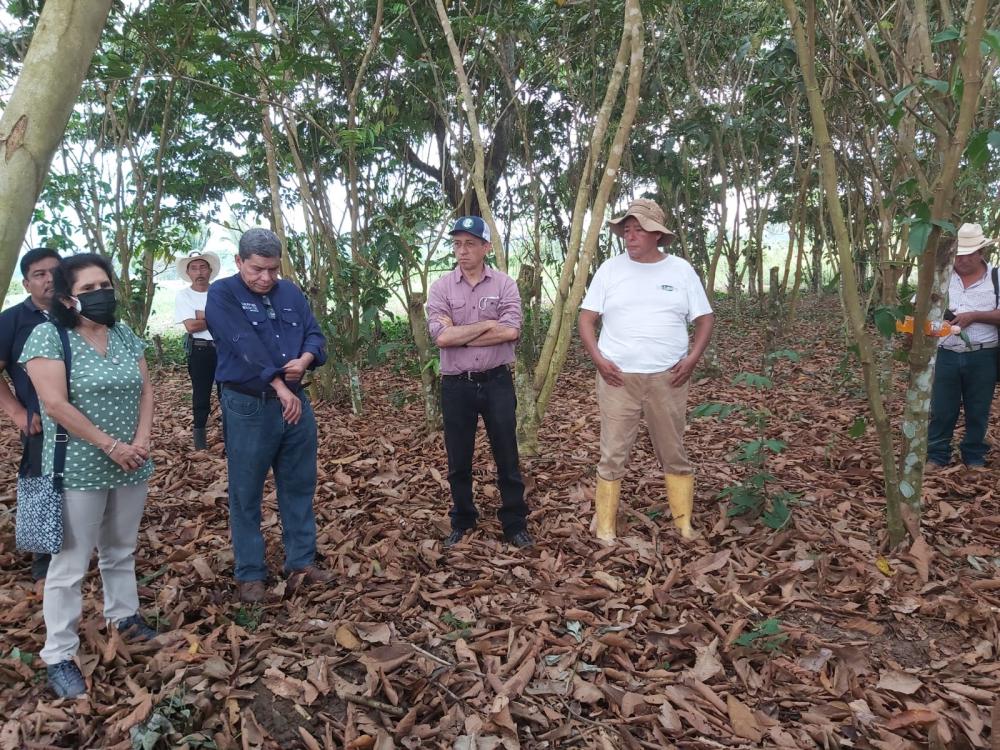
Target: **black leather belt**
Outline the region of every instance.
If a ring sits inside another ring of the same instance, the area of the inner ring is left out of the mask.
[[[444,374],[443,377],[474,382],[487,382],[499,376],[504,373],[509,373],[509,365],[501,365],[489,370],[483,371],[471,371],[455,374]]]
[[[276,400],[279,396],[271,389],[264,391],[260,391],[235,383],[227,382],[223,384],[223,388],[229,390],[249,396],[257,398]]]
[[[214,341],[210,340],[194,338],[192,340],[192,347],[197,348],[215,348]]]

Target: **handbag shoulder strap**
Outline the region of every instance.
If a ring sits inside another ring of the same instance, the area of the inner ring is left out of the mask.
[[[57,492],[62,490],[63,479],[67,446],[69,435],[63,426],[57,423],[54,438],[55,442],[53,460],[53,487]],[[56,329],[59,335],[63,351],[65,368],[67,400],[70,401],[70,380],[72,361],[72,353],[66,329],[56,324]]]

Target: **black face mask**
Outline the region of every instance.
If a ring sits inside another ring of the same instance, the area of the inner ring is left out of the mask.
[[[96,323],[108,326],[115,324],[115,314],[117,303],[114,289],[108,288],[85,292],[77,295],[77,310],[83,316]]]

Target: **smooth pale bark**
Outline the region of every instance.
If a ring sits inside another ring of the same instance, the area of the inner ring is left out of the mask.
[[[3,300],[38,198],[45,182],[52,158],[61,140],[110,11],[111,0],[48,0],[43,7],[17,82],[0,120],[0,216],[0,305]]]
[[[443,429],[440,398],[440,379],[429,365],[434,347],[430,338],[425,308],[427,296],[422,292],[413,292],[407,298],[408,318],[421,365],[421,389],[424,403],[425,425],[430,432]]]
[[[492,245],[498,268],[506,273],[508,269],[508,259],[497,229],[494,216],[489,203],[485,180],[485,151],[483,146],[475,101],[467,77],[461,51],[458,47],[446,9],[442,0],[434,0],[438,17],[450,51],[470,131],[473,148],[474,161],[472,175],[472,180],[483,218],[491,233]]]
[[[590,208],[590,222],[580,255],[578,270],[562,313],[562,319],[558,340],[537,398],[537,407],[540,419],[544,415],[558,376],[565,362],[572,336],[574,322],[586,290],[587,272],[592,264],[603,227],[605,213],[611,192],[617,181],[617,175],[626,144],[631,133],[640,98],[643,67],[644,33],[642,15],[638,0],[626,0],[624,28],[630,40],[629,72],[622,111],[593,204]]]
[[[551,321],[532,377],[527,373],[519,374],[514,383],[519,404],[518,435],[523,455],[535,455],[538,451],[537,433],[558,377],[565,362],[573,334],[575,319],[585,292],[588,273],[594,260],[607,206],[638,108],[643,68],[643,36],[642,15],[638,0],[626,0],[621,42],[612,73],[594,127],[575,202],[568,246],[553,307]],[[622,110],[606,158],[604,170],[591,203],[596,165],[600,162],[613,111],[627,70],[628,75]],[[590,222],[585,236],[583,231],[585,219],[589,214]]]

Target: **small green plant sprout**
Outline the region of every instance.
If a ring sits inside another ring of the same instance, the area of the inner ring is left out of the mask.
[[[259,627],[262,621],[264,609],[262,605],[258,604],[247,605],[241,605],[233,618],[233,622],[249,632],[255,632]]]
[[[446,640],[453,641],[470,637],[472,633],[473,622],[464,621],[453,613],[449,611],[443,614],[440,619],[441,623],[453,629],[442,637]]]
[[[753,629],[743,632],[735,641],[736,645],[757,650],[768,653],[774,653],[780,650],[783,644],[788,640],[789,636],[781,627],[781,620],[777,618],[769,618],[756,624]]]
[[[738,413],[745,411],[745,407],[741,405],[716,402],[706,402],[697,406],[692,410],[691,415],[694,418],[714,418],[721,421],[734,413]]]
[[[13,660],[18,661],[30,667],[34,662],[35,654],[31,652],[22,650],[17,647],[13,647],[7,657]]]
[[[768,389],[772,387],[773,381],[767,376],[755,373],[747,372],[741,372],[733,377],[732,382],[735,385],[744,385],[748,387],[759,389]]]
[[[761,466],[765,463],[769,454],[777,454],[782,452],[787,446],[785,442],[778,439],[770,439],[760,438],[745,443],[741,445],[739,451],[736,455],[735,460],[739,463]]]
[[[441,622],[451,628],[460,630],[472,628],[473,622],[468,622],[461,619],[451,612],[450,611],[443,614],[440,619]]]

